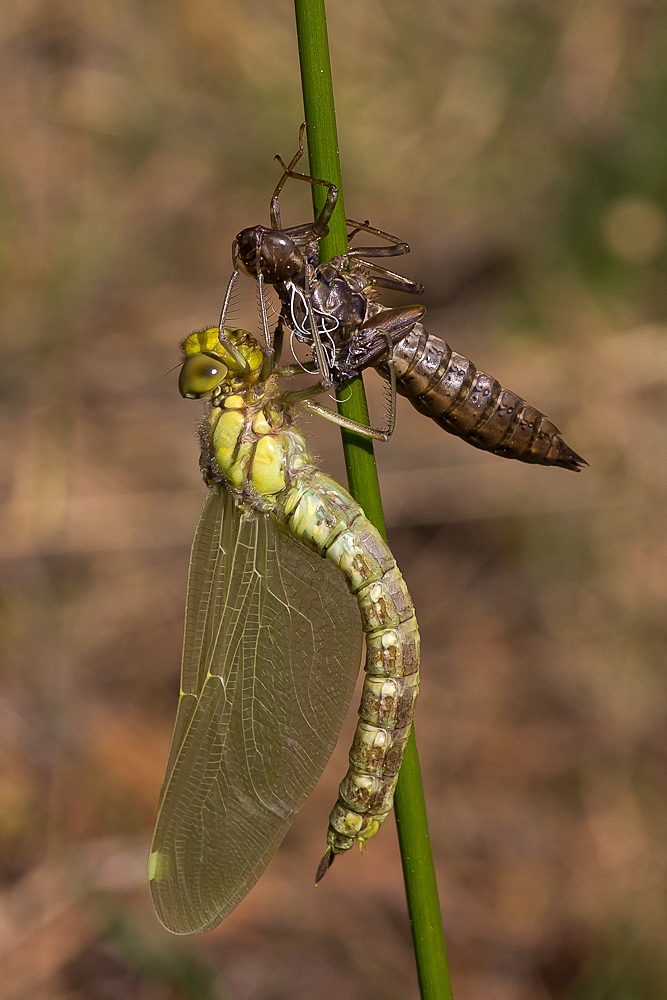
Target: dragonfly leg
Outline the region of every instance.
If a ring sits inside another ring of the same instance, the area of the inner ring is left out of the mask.
[[[289,403],[293,403],[304,402],[325,391],[331,387],[320,380],[315,384],[300,390],[294,390],[283,394],[283,398]],[[281,369],[279,373],[281,377],[286,371],[290,374],[300,374],[304,371],[298,365],[293,366],[289,366],[285,369]],[[293,372],[289,369],[297,369]]]
[[[220,343],[232,357],[242,372],[247,373],[251,370],[247,361],[234,345],[231,343],[225,333],[225,322],[230,300],[235,286],[240,274],[239,270],[235,270],[230,278],[225,295],[219,321],[219,331],[218,338]]]
[[[375,273],[369,273],[368,277],[375,287],[380,287],[412,294],[423,294],[425,290],[424,286],[420,283],[412,281],[404,276],[389,270],[374,263],[369,263],[369,268]],[[365,248],[358,248],[362,250]]]
[[[386,429],[375,428],[339,414],[317,403],[313,402],[312,397],[320,394],[330,387],[322,380],[311,386],[284,394],[284,399],[291,403],[300,402],[310,412],[314,413],[335,424],[376,440],[387,441],[393,432],[395,419],[395,392],[396,378],[394,369],[393,381],[394,391],[394,406],[389,414],[388,425]],[[390,383],[391,381],[391,367],[390,369]]]
[[[259,248],[258,250],[257,283],[259,307],[261,319],[264,342],[262,349],[264,356],[264,361],[260,377],[262,381],[266,381],[272,373],[275,365],[275,355],[268,321],[264,291],[264,281],[259,264]]]
[[[346,252],[345,257],[392,257],[410,253],[410,247],[406,242],[397,237],[371,226],[368,220],[362,223],[351,219],[346,219],[346,225],[353,227],[348,236],[349,242],[360,232],[366,232],[388,241],[391,246],[382,246],[354,247]]]
[[[396,375],[393,360],[388,359],[387,364],[390,375],[391,394],[390,409],[388,415],[386,428],[376,428],[344,416],[316,403],[310,397],[302,400],[304,407],[310,412],[315,413],[332,423],[370,438],[384,442],[388,441],[394,430],[395,425]]]
[[[319,370],[315,361],[307,361],[302,364],[300,363],[283,366],[273,372],[279,377],[292,377],[306,373],[309,374],[318,374]],[[323,386],[321,391],[325,391]]]
[[[225,325],[226,316],[231,298],[235,287],[240,275],[239,271],[235,269],[230,277],[223,302],[219,322],[219,329],[222,330]]]
[[[284,172],[277,185],[272,196],[270,208],[271,225],[273,229],[278,230],[282,229],[279,199],[280,195],[285,183],[289,176],[289,171],[292,171],[303,155],[304,151],[304,137],[307,123],[303,123],[300,128],[299,133],[299,144],[298,149]]]
[[[395,364],[391,353],[393,344],[389,348],[390,353],[385,365],[388,368],[390,377],[389,382],[389,407],[387,417],[387,438],[393,434],[395,428],[396,412],[397,382],[397,378]]]
[[[326,388],[332,385],[331,375],[328,357],[321,339],[320,332],[316,322],[310,295],[306,290],[305,299],[309,321],[313,339],[313,347],[319,370]]]
[[[285,179],[289,177],[315,185],[323,186],[328,189],[325,203],[318,217],[309,229],[311,230],[314,238],[319,238],[328,232],[328,224],[334,211],[338,196],[338,189],[332,182],[294,171],[277,154],[276,158],[283,168],[285,175]]]
[[[283,317],[280,316],[273,334],[273,347],[275,360],[274,363],[274,367],[279,364],[281,355],[282,353],[285,329]]]

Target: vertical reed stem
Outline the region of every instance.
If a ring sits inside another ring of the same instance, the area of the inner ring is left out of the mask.
[[[422,1000],[451,1000],[452,994],[416,743],[413,729],[405,753],[395,795],[395,811],[420,989]],[[295,0],[299,52],[311,174],[334,183],[339,189],[338,201],[330,223],[328,235],[321,241],[321,259],[328,260],[347,251],[347,237],[324,0]],[[386,531],[372,440],[343,429],[342,437],[350,491],[370,520],[386,538]],[[368,411],[362,378],[358,376],[346,384],[338,402],[340,413],[368,424]],[[312,186],[315,215],[324,204],[325,190],[318,186]]]

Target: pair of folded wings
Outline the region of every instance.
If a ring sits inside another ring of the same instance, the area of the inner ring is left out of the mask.
[[[276,527],[267,514],[243,515],[223,486],[210,487],[193,542],[189,574],[180,700],[149,863],[151,890],[158,915],[167,928],[179,934],[209,930],[234,908],[261,875],[331,755],[354,688],[360,660],[361,636],[358,610],[337,568]]]

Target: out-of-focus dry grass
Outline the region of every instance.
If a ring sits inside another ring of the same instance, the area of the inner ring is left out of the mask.
[[[667,374],[665,265],[667,131],[663,110],[667,20],[660,5],[596,0],[553,7],[537,1],[409,4],[393,0],[329,6],[348,212],[406,236],[414,250],[404,269],[427,283],[428,326],[553,416],[592,465],[581,475],[519,466],[473,451],[401,403],[396,438],[378,452],[392,543],[416,601],[425,640],[418,729],[457,1000],[665,997],[666,706],[664,673],[667,550],[664,541]],[[221,928],[195,943],[172,939],[155,927],[144,879],[144,861],[175,705],[188,545],[202,498],[194,432],[198,407],[176,395],[178,340],[216,318],[235,231],[266,218],[275,172],[271,155],[292,152],[301,115],[292,13],[288,0],[243,5],[191,0],[162,3],[16,0],[0,12],[2,341],[0,421],[0,541],[2,680],[0,703],[0,997],[274,1000],[417,997],[398,856],[391,822],[364,853],[340,860],[316,892],[311,879],[353,724],[351,716],[334,759],[264,878]],[[310,420],[307,426],[324,467],[343,477],[336,430]],[[297,190],[286,197],[292,222],[307,218],[307,195]],[[373,405],[379,405],[378,379],[368,377]]]

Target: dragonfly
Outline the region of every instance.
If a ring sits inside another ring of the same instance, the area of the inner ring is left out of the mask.
[[[263,872],[329,759],[351,699],[361,659],[361,636],[365,636],[365,678],[349,766],[329,819],[325,850],[315,880],[322,878],[336,856],[373,837],[392,808],[394,790],[412,720],[419,683],[419,632],[412,601],[389,547],[349,494],[315,465],[296,420],[301,408],[368,436],[382,439],[386,431],[356,423],[313,401],[328,385],[324,377],[305,389],[291,389],[289,379],[303,371],[299,365],[282,365],[275,341],[261,343],[245,330],[220,324],[191,335],[184,341],[179,386],[183,398],[208,400],[201,430],[201,468],[208,490],[194,538],[189,569],[179,705],[161,793],[148,868],[151,893],[159,919],[172,933],[183,934],[211,930],[239,903]]]
[[[346,219],[350,239],[363,231],[386,240],[386,245],[357,246],[325,263],[319,261],[318,241],[326,232],[339,195],[332,183],[294,170],[304,153],[304,126],[300,127],[298,150],[288,164],[276,156],[284,171],[270,200],[271,227],[253,226],[240,232],[233,243],[234,281],[242,271],[258,280],[263,324],[266,329],[264,283],[274,285],[282,303],[278,336],[290,333],[313,349],[315,367],[326,381],[337,386],[372,365],[391,385],[389,426],[393,427],[396,391],[407,398],[418,411],[473,446],[502,457],[578,471],[588,463],[565,442],[557,426],[546,415],[454,350],[443,340],[428,333],[421,322],[426,311],[423,306],[386,307],[377,300],[384,289],[422,295],[424,286],[377,264],[376,258],[408,254],[408,243],[365,222]],[[279,198],[288,177],[328,188],[325,202],[314,223],[282,229]]]
[[[550,420],[423,329],[423,306],[385,307],[378,299],[384,289],[421,293],[424,287],[376,263],[379,258],[409,253],[407,243],[366,223],[347,219],[351,238],[363,231],[386,241],[386,245],[357,247],[327,263],[320,262],[318,240],[325,234],[339,194],[333,184],[294,170],[303,153],[303,126],[296,155],[284,167],[271,201],[271,226],[244,229],[233,242],[233,270],[217,325],[190,335],[184,342],[179,388],[183,398],[208,400],[200,432],[202,474],[208,491],[193,543],[189,571],[179,703],[149,860],[149,881],[157,915],[167,929],[180,934],[211,930],[241,901],[261,875],[329,760],[352,696],[365,637],[365,679],[349,767],[329,819],[326,848],[315,875],[319,882],[337,855],[373,837],[389,813],[419,688],[419,632],[412,601],[390,549],[349,494],[315,465],[297,422],[300,409],[377,440],[387,441],[394,429],[396,391],[449,431],[497,455],[579,470],[584,461],[566,443]],[[384,427],[368,427],[323,407],[314,398],[372,365],[390,384],[390,408]],[[324,205],[315,222],[283,229],[278,198],[289,177],[328,188]],[[232,292],[242,272],[258,282],[262,340],[226,323]],[[286,334],[310,345],[311,363],[280,364]],[[282,303],[278,324],[271,332],[265,298],[266,284],[274,286]],[[288,381],[305,370],[319,377],[311,387],[291,389]]]

